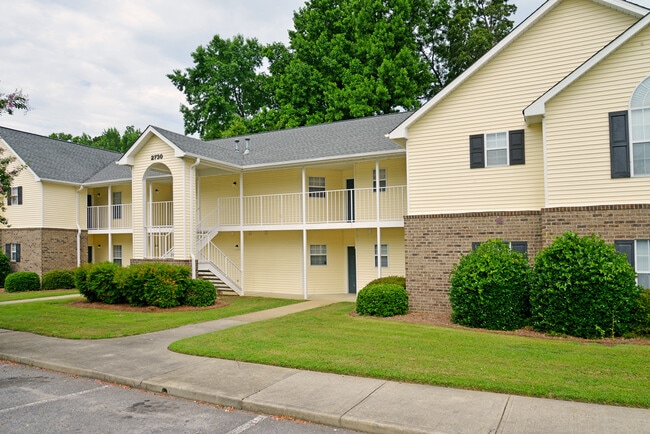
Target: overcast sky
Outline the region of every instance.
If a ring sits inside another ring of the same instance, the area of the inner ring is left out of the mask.
[[[179,106],[185,99],[166,76],[174,70],[192,66],[191,53],[200,45],[206,45],[216,33],[226,39],[238,34],[267,43],[279,41],[288,43],[288,29],[292,28],[293,12],[305,4],[303,0],[0,0],[0,92],[5,93],[20,89],[29,96],[31,108],[29,112],[0,116],[0,126],[46,135],[56,131],[79,135],[84,132],[96,137],[109,127],[116,127],[122,132],[128,124],[143,130],[150,124],[181,133],[185,130]],[[515,18],[518,23],[542,4],[544,0],[513,0],[519,9]],[[638,4],[650,6],[650,0],[637,0]]]

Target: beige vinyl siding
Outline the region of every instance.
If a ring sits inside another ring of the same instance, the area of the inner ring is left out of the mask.
[[[541,126],[526,127],[522,113],[523,109],[621,32],[633,23],[634,18],[585,0],[565,0],[535,24],[409,128],[407,151],[409,182],[409,214],[424,214],[500,210],[518,210],[537,209],[544,206],[543,163]],[[525,129],[526,165],[469,169],[469,135]]]
[[[334,231],[312,231],[308,232],[307,241],[307,249],[311,245],[327,245],[327,265],[310,265],[309,254],[307,258],[308,292],[310,295],[315,294],[338,294],[347,292],[347,268],[346,257],[347,253],[345,243],[345,231],[339,230]]]
[[[133,222],[134,226],[133,247],[133,254],[135,258],[142,258],[144,253],[143,246],[144,209],[143,211],[144,202],[147,192],[143,191],[145,173],[151,166],[160,165],[167,167],[172,174],[174,191],[173,201],[178,200],[181,207],[183,200],[183,181],[185,174],[185,163],[183,159],[174,156],[174,150],[159,138],[153,137],[142,147],[134,158],[134,164],[132,172]],[[184,231],[180,227],[183,223],[183,211],[175,211],[174,220],[175,227],[179,227],[180,235],[175,233],[174,246],[174,253],[176,258],[185,259],[185,240],[182,235]],[[156,154],[162,154],[164,159],[152,161],[150,156]],[[185,198],[190,199],[187,193]]]
[[[261,231],[259,232],[246,232],[244,237],[245,259],[244,281],[245,291],[264,292],[298,295],[302,294],[302,233],[298,231]]]
[[[546,132],[548,139],[548,178],[550,207],[640,203],[649,203],[650,177],[646,176],[618,179],[611,179],[608,112],[628,110],[630,98],[636,88],[650,73],[650,57],[647,50],[650,45],[650,29],[646,28],[588,72],[547,104]]]
[[[22,194],[23,200],[21,205],[6,206],[6,210],[3,215],[8,220],[8,224],[13,228],[35,228],[42,227],[43,223],[43,198],[42,183],[35,181],[34,176],[28,169],[24,169],[15,177],[12,183],[12,187],[22,186],[23,190]],[[9,156],[12,152],[6,151],[5,156]],[[3,203],[7,204],[7,199],[5,198]]]
[[[76,195],[77,187],[65,185],[43,182],[44,200],[43,199],[44,213],[44,222],[43,227],[52,228],[76,229],[77,217],[75,211],[77,202]],[[79,200],[85,202],[86,198],[82,190],[80,193]],[[83,220],[85,220],[85,214],[83,214]],[[82,219],[80,214],[80,225]]]
[[[377,243],[377,235],[375,230],[365,229],[361,229],[357,231],[356,243],[357,271],[357,290],[359,291],[368,283],[378,277],[378,270],[375,266],[374,257],[374,247]],[[404,232],[402,228],[392,228],[390,229],[382,229],[381,234],[381,244],[387,244],[389,257],[388,260],[388,267],[381,267],[381,273],[382,277],[393,275],[405,276]]]
[[[112,237],[112,245],[122,245],[122,265],[125,267],[130,266],[130,262],[133,257],[133,251],[132,236],[129,234],[113,234]]]

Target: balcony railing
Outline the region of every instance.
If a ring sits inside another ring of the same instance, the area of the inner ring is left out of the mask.
[[[173,201],[163,201],[161,202],[150,202],[146,204],[146,226],[150,228],[158,228],[173,227]]]
[[[87,230],[106,230],[113,229],[117,230],[132,229],[132,204],[121,204],[115,205],[91,206],[87,207]]]
[[[303,223],[303,197],[305,202],[304,222],[308,224],[384,221],[401,221],[406,213],[406,186],[380,187],[379,195],[374,188],[360,189],[330,190],[315,192],[251,196],[242,197],[243,225],[287,225]],[[200,227],[235,226],[240,224],[240,197],[229,197],[218,199],[216,208],[201,219]],[[379,208],[376,204],[379,199]]]

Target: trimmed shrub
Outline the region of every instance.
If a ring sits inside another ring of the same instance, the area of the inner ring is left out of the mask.
[[[636,273],[623,254],[616,252],[615,248],[594,235],[582,237],[568,231],[538,254],[535,259],[535,277],[530,296],[533,328],[540,331],[589,338],[601,338],[607,336],[621,336],[631,331],[638,305],[638,300],[642,289],[636,284]]]
[[[0,287],[4,287],[5,282],[5,278],[11,273],[10,265],[10,261],[9,257],[5,254],[1,252],[0,253]]]
[[[34,272],[15,272],[7,276],[5,280],[5,290],[8,292],[37,291],[41,289],[41,282],[38,274]]]
[[[190,280],[191,272],[188,267],[155,263],[145,263],[130,266],[124,273],[120,273],[118,277],[119,283],[129,304],[133,306],[154,306],[162,308],[166,308],[179,306],[183,300],[187,281]]]
[[[636,325],[634,330],[636,334],[650,336],[650,289],[645,289],[641,294],[639,298],[636,316]]]
[[[378,283],[380,284],[368,284],[358,293],[356,305],[356,312],[361,315],[369,315],[383,317],[388,317],[396,315],[402,315],[408,313],[408,293],[402,285],[394,284]]]
[[[88,273],[94,264],[85,264],[74,269],[74,284],[76,289],[90,302],[95,302],[99,301],[97,296],[98,295],[88,289],[87,281]]]
[[[88,293],[95,299],[90,301],[99,301],[108,304],[117,304],[124,303],[126,300],[123,294],[122,289],[115,281],[115,275],[122,266],[109,262],[102,262],[96,264],[88,271],[86,284]]]
[[[192,279],[186,282],[186,287],[184,297],[182,304],[190,306],[199,307],[210,306],[214,304],[216,299],[216,289],[213,284],[208,281],[200,279]]]
[[[67,270],[54,270],[44,274],[42,281],[42,287],[44,290],[63,289],[70,289],[75,287],[75,280],[73,271]]]
[[[406,286],[406,280],[404,276],[388,276],[384,277],[378,278],[370,282],[366,286],[374,284],[396,284],[401,286],[405,288]]]
[[[470,327],[498,330],[514,330],[526,325],[529,317],[529,290],[531,278],[531,268],[526,257],[520,253],[513,250],[500,240],[490,240],[481,244],[474,250],[461,258],[460,262],[453,269],[450,276],[450,300],[452,308],[451,322]]]

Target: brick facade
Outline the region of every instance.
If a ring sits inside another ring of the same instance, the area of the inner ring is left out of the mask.
[[[0,231],[0,242],[4,251],[5,244],[12,243],[21,245],[21,255],[20,262],[11,262],[11,272],[22,271],[30,271],[38,273],[41,277],[44,273],[54,270],[66,269],[73,270],[77,265],[77,231],[72,229],[37,228],[23,229],[5,228]],[[87,255],[88,237],[86,231],[82,231],[80,238],[80,252],[82,264],[87,262]]]
[[[448,297],[449,274],[462,255],[466,254],[472,249],[472,243],[497,238],[507,241],[526,241],[528,245],[528,255],[531,259],[545,246],[553,242],[555,238],[568,231],[573,231],[581,235],[597,234],[610,243],[616,240],[650,239],[650,205],[614,205],[606,206],[549,208],[538,211],[506,212],[490,212],[413,216],[405,216],[405,258],[407,286],[411,312],[450,314],[451,308]]]

